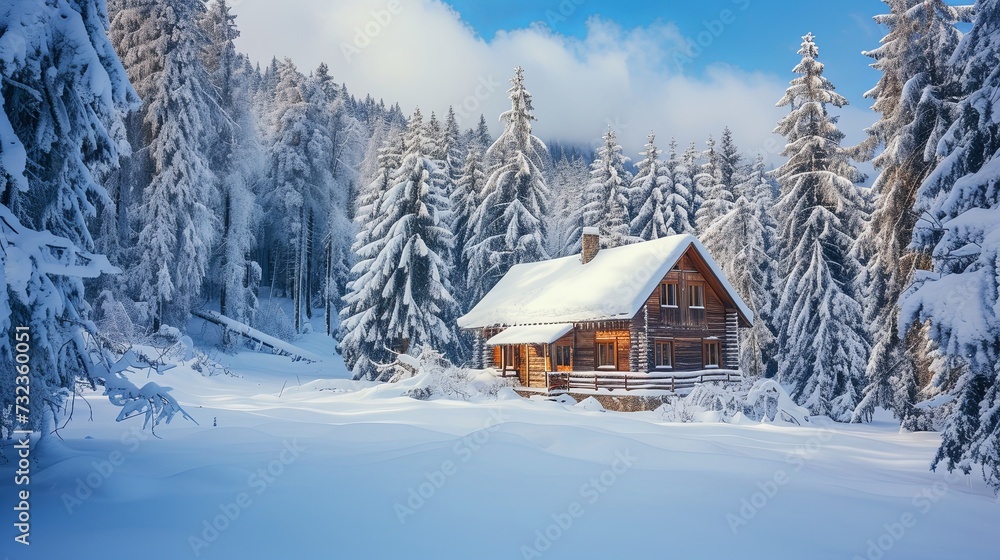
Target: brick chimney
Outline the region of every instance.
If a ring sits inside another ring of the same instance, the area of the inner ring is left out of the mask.
[[[587,264],[596,256],[600,249],[600,235],[598,227],[584,227],[582,235],[582,245],[581,260],[583,264]]]

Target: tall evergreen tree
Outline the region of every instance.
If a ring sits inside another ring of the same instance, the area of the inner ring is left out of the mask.
[[[696,233],[696,214],[702,203],[702,197],[698,191],[696,178],[700,171],[697,163],[698,155],[694,142],[691,142],[682,155],[675,167],[673,174],[675,184],[680,186],[682,191],[687,192],[687,204],[689,223],[689,232]]]
[[[428,133],[418,108],[410,120],[404,143],[405,149],[398,169],[392,176],[392,185],[377,201],[377,223],[371,228],[369,241],[360,251],[359,276],[345,300],[358,311],[344,321],[345,334],[341,346],[352,348],[354,363],[348,363],[357,378],[376,378],[378,371],[374,364],[389,362],[392,350],[401,351],[423,345],[446,351],[454,349],[454,331],[447,321],[454,317],[455,302],[451,294],[447,256],[452,247],[452,237],[443,219],[448,210],[448,201],[441,189],[441,172],[426,152],[429,146]]]
[[[553,257],[571,255],[579,252],[581,248],[581,239],[583,223],[584,197],[585,188],[589,180],[589,167],[581,156],[569,156],[564,153],[554,164],[550,184],[552,195],[552,219],[549,230],[549,252]]]
[[[214,141],[209,144],[209,160],[219,182],[220,204],[215,210],[221,219],[221,229],[211,268],[219,272],[218,277],[208,276],[206,280],[217,288],[220,312],[239,321],[250,322],[257,308],[257,288],[260,281],[260,267],[251,257],[256,240],[255,228],[259,207],[250,186],[260,173],[261,152],[250,104],[245,61],[236,51],[234,43],[239,34],[226,0],[215,0],[199,22],[206,40],[202,53],[203,62],[208,73],[220,113],[216,117]]]
[[[357,231],[351,250],[358,258],[351,270],[351,278],[346,287],[344,299],[345,306],[340,310],[340,327],[338,331],[338,351],[355,374],[365,377],[374,375],[376,368],[369,355],[372,350],[369,345],[360,344],[362,339],[355,335],[354,339],[345,344],[345,338],[348,333],[344,325],[347,319],[360,315],[372,305],[370,301],[350,295],[360,293],[369,279],[373,258],[371,245],[375,239],[373,235],[380,222],[380,200],[393,185],[393,177],[400,167],[404,149],[403,131],[394,127],[386,132],[372,138],[383,137],[382,144],[377,151],[375,169],[371,174],[369,183],[358,192],[358,199],[355,203],[356,210],[355,221]],[[357,318],[352,328],[357,329],[363,323]],[[372,321],[373,317],[369,316],[367,320]]]
[[[216,240],[218,219],[212,207],[218,198],[217,182],[207,155],[213,138],[212,128],[220,119],[210,80],[200,57],[205,40],[197,24],[205,12],[205,5],[197,0],[182,0],[170,3],[117,0],[110,33],[143,100],[140,143],[145,147],[138,165],[141,195],[134,200],[132,214],[138,234],[135,244],[135,265],[130,270],[131,282],[139,299],[148,305],[154,329],[163,321],[182,325],[198,300],[207,271],[212,248]]]
[[[955,395],[942,435],[942,443],[932,465],[969,472],[974,462],[981,465],[988,483],[1000,490],[1000,301],[1000,100],[1000,67],[995,63],[1000,55],[1000,0],[979,0],[975,6],[975,20],[971,31],[964,37],[951,60],[951,78],[962,98],[954,121],[937,146],[938,163],[919,188],[914,206],[920,217],[915,226],[913,238],[916,248],[931,255],[933,270],[916,272],[913,285],[903,295],[898,328],[902,331],[913,321],[926,322],[935,350],[933,383]]]
[[[732,137],[732,132],[728,127],[724,127],[719,146],[717,158],[721,183],[728,191],[733,193],[734,199],[740,194],[735,192],[736,186],[744,181],[744,167],[742,161],[742,156]]]
[[[800,75],[793,80],[777,106],[789,106],[791,110],[774,131],[786,137],[787,143],[782,155],[790,158],[775,173],[781,183],[782,195],[776,207],[781,247],[780,261],[785,280],[775,321],[779,326],[779,379],[788,386],[792,397],[816,414],[826,414],[837,420],[849,420],[860,398],[868,349],[859,303],[852,283],[861,268],[850,251],[862,218],[858,213],[864,204],[853,183],[862,176],[849,162],[847,151],[839,145],[844,135],[836,128],[836,119],[828,114],[827,105],[842,107],[848,103],[823,75],[823,65],[817,61],[818,51],[811,34],[807,34],[798,53],[803,58],[793,71]]]
[[[464,249],[471,236],[472,217],[478,205],[486,179],[482,164],[482,155],[475,146],[470,146],[456,186],[450,197],[451,217],[450,223],[455,243],[453,254],[453,282],[459,306],[462,311],[468,311],[475,302],[468,300],[467,278],[469,265],[468,256]]]
[[[732,184],[723,183],[723,169],[722,160],[716,146],[714,139],[710,136],[707,142],[708,149],[704,153],[705,162],[702,166],[700,171],[695,177],[695,189],[699,202],[695,215],[695,223],[698,234],[704,236],[708,229],[730,211],[734,202],[732,191]],[[714,253],[715,246],[706,245],[710,253]],[[729,173],[731,181],[734,170],[730,168]]]
[[[732,208],[706,231],[703,240],[711,249],[712,255],[721,265],[727,277],[755,315],[754,328],[740,332],[741,368],[757,377],[772,377],[777,369],[776,354],[778,354],[774,329],[774,313],[776,304],[777,262],[773,256],[776,227],[769,211],[773,203],[772,187],[765,171],[763,157],[758,157],[744,181],[735,189],[740,193]]]
[[[873,346],[866,373],[867,381],[864,396],[855,415],[856,420],[870,418],[875,406],[891,407],[906,429],[929,429],[930,425],[916,404],[919,386],[917,361],[923,338],[916,329],[903,336],[895,327],[899,317],[898,298],[911,281],[920,255],[908,247],[916,219],[913,208],[918,187],[932,170],[937,142],[951,120],[947,94],[947,63],[959,41],[960,34],[955,27],[960,12],[938,0],[886,0],[891,13],[875,17],[889,29],[880,47],[865,54],[876,61],[871,65],[883,73],[879,81],[865,96],[874,99],[873,109],[881,113],[881,119],[867,130],[868,136],[860,147],[860,157],[870,160],[877,148],[885,147],[872,161],[880,172],[872,187],[876,200],[872,216],[858,240],[858,254],[868,262],[863,283],[866,287],[866,321],[869,325]]]
[[[694,213],[692,206],[693,196],[693,185],[688,167],[677,154],[677,142],[672,138],[669,145],[670,151],[666,164],[668,173],[672,180],[671,190],[666,194],[664,210],[665,214],[665,223],[668,230],[678,234],[694,233],[693,223]]]
[[[504,131],[485,153],[490,168],[480,204],[472,218],[473,227],[467,247],[469,262],[468,284],[472,292],[472,301],[479,301],[514,264],[545,260],[549,256],[544,248],[549,191],[544,178],[543,163],[547,150],[543,142],[532,134],[531,122],[536,119],[532,114],[531,96],[525,87],[522,67],[517,67],[508,92],[512,107],[499,117],[505,126]]]
[[[631,184],[631,193],[632,207],[637,209],[631,223],[631,232],[634,237],[643,240],[651,240],[679,233],[667,222],[673,217],[668,215],[668,200],[672,193],[674,187],[667,164],[660,157],[661,151],[656,147],[654,134],[650,131],[644,151],[640,154],[645,157],[637,164],[638,170]]]
[[[583,212],[583,224],[588,227],[596,227],[600,229],[602,246],[609,247],[621,246],[630,242],[630,203],[629,190],[632,180],[631,174],[626,168],[629,158],[624,155],[622,147],[618,144],[615,132],[610,127],[603,137],[604,143],[597,151],[597,157],[591,165],[590,179],[585,194],[586,205]]]
[[[108,24],[103,1],[79,0],[59,3],[13,0],[0,9],[0,142],[0,372],[0,439],[8,439],[17,427],[49,434],[53,419],[80,378],[92,375],[83,336],[92,329],[82,279],[116,271],[104,256],[93,253],[96,244],[89,229],[93,218],[112,200],[94,177],[104,176],[129,149],[120,115],[138,106],[137,97],[105,33]],[[29,327],[31,353],[30,414],[27,420],[15,418],[15,404],[23,405],[23,398],[16,399],[14,342],[24,342],[19,327]]]

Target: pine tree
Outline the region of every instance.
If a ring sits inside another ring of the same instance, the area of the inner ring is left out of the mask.
[[[555,162],[549,183],[552,193],[552,213],[554,219],[550,222],[548,252],[554,257],[580,253],[584,206],[581,202],[584,198],[584,192],[589,179],[589,167],[582,157],[563,154]]]
[[[868,137],[858,151],[863,159],[871,159],[876,149],[885,147],[872,162],[880,172],[872,187],[877,199],[871,219],[858,239],[858,254],[868,262],[862,285],[867,286],[865,322],[869,324],[873,345],[866,373],[868,381],[864,396],[855,414],[855,420],[870,418],[875,406],[891,407],[906,429],[928,429],[931,425],[915,405],[919,387],[917,361],[922,339],[917,329],[903,336],[895,326],[899,317],[898,299],[903,290],[911,283],[919,255],[908,248],[916,218],[913,210],[916,189],[932,170],[936,145],[951,118],[945,91],[948,86],[946,65],[959,41],[960,34],[954,25],[960,13],[939,0],[886,0],[891,12],[875,19],[889,29],[879,48],[865,53],[876,61],[871,66],[883,72],[879,83],[865,95],[874,99],[873,109],[882,114],[881,119],[867,130]]]
[[[694,213],[691,205],[693,198],[691,176],[686,165],[678,158],[676,141],[671,138],[670,151],[666,164],[668,173],[672,180],[672,185],[669,191],[665,196],[665,224],[668,230],[678,234],[694,233],[693,225]]]
[[[709,227],[702,241],[713,246],[711,253],[739,294],[750,307],[755,317],[754,328],[740,332],[741,369],[757,377],[772,377],[777,369],[776,357],[777,353],[774,323],[774,312],[776,304],[777,263],[773,256],[776,227],[769,212],[773,202],[772,187],[765,171],[763,157],[758,157],[744,181],[735,187],[739,195],[730,211]]]
[[[774,172],[782,185],[782,195],[775,210],[780,225],[781,265],[785,280],[775,321],[779,326],[779,380],[789,387],[791,396],[815,413],[828,415],[837,420],[849,420],[859,399],[868,349],[861,313],[852,283],[861,267],[850,253],[861,219],[859,212],[863,203],[853,183],[861,176],[848,160],[847,151],[839,145],[843,135],[836,127],[836,120],[827,113],[827,105],[842,107],[848,103],[823,75],[823,65],[817,61],[818,51],[811,34],[806,34],[799,53],[803,58],[793,71],[801,76],[794,79],[777,106],[791,106],[791,112],[780,121],[775,132],[787,137],[787,144],[782,154],[790,159]]]
[[[679,185],[678,192],[687,192],[687,204],[689,224],[687,230],[691,233],[696,233],[696,214],[702,203],[702,197],[698,191],[696,177],[700,172],[697,164],[698,154],[693,141],[684,152],[675,166],[673,173],[675,185]]]
[[[452,277],[459,306],[462,311],[468,311],[475,302],[468,300],[467,278],[469,265],[468,256],[464,249],[472,233],[472,219],[485,183],[485,175],[482,165],[482,155],[475,146],[470,146],[456,186],[450,197],[451,217],[450,223],[455,243],[453,254],[454,263]]]
[[[504,133],[487,149],[486,158],[490,168],[480,204],[472,218],[473,228],[467,247],[469,262],[468,283],[473,301],[479,301],[514,264],[548,259],[548,254],[544,248],[549,191],[543,173],[543,163],[547,150],[543,142],[531,133],[532,110],[531,95],[525,88],[522,68],[517,67],[508,92],[512,107],[500,116],[505,125]]]
[[[392,176],[392,185],[377,201],[377,221],[370,233],[370,240],[360,251],[359,276],[345,300],[358,311],[344,321],[345,335],[341,345],[354,349],[357,354],[351,367],[357,378],[376,378],[378,370],[374,365],[388,362],[393,349],[401,352],[424,345],[448,352],[454,343],[454,331],[447,321],[454,316],[455,302],[451,294],[447,258],[453,241],[450,233],[443,223],[443,217],[448,211],[448,201],[439,187],[441,173],[427,153],[427,132],[418,108],[411,117],[404,143],[405,151],[398,169]]]
[[[141,197],[133,201],[132,215],[139,233],[135,243],[136,265],[130,269],[131,282],[139,299],[148,305],[154,330],[163,322],[183,324],[197,301],[208,269],[208,259],[218,231],[218,220],[212,208],[218,195],[216,179],[207,156],[212,139],[211,130],[218,117],[209,78],[199,56],[204,40],[196,24],[206,9],[200,1],[138,3],[122,0],[112,22],[112,38],[125,59],[126,71],[139,82],[139,92],[143,97],[141,142],[146,148],[139,168],[148,170],[148,175],[141,175]]]
[[[715,140],[710,136],[707,142],[708,149],[704,153],[705,162],[702,166],[700,171],[695,177],[695,188],[699,202],[695,215],[696,232],[703,237],[710,227],[731,210],[734,201],[731,184],[724,184],[723,179],[721,158],[715,147]],[[715,247],[706,243],[706,247],[713,255]],[[730,181],[734,171],[730,169]]]
[[[12,0],[0,10],[0,157],[0,372],[0,439],[10,438],[15,427],[38,431],[44,436],[52,432],[52,422],[80,378],[94,377],[84,340],[93,330],[82,279],[117,272],[104,256],[93,253],[96,245],[89,228],[102,207],[114,201],[94,178],[106,175],[129,150],[121,115],[139,105],[137,97],[105,33],[108,24],[103,2],[86,0],[58,3]],[[15,341],[30,344],[30,414],[27,420],[15,417],[15,404],[23,405],[23,399],[15,399]]]
[[[630,210],[629,187],[633,178],[625,166],[629,160],[623,153],[622,147],[618,144],[615,132],[610,127],[603,137],[604,145],[597,150],[597,157],[591,165],[590,179],[586,191],[586,205],[583,212],[583,224],[588,227],[596,227],[600,229],[602,247],[617,247],[631,242],[629,214]]]
[[[679,233],[667,222],[672,217],[668,215],[668,199],[671,195],[674,187],[667,164],[659,158],[661,151],[655,145],[655,135],[650,131],[643,153],[644,159],[637,164],[638,170],[631,184],[631,205],[638,210],[631,223],[631,232],[634,237],[643,240],[651,240]]]
[[[917,249],[931,255],[933,270],[916,272],[913,285],[903,294],[898,328],[903,329],[913,321],[926,322],[935,350],[933,383],[954,395],[954,404],[942,431],[942,443],[932,465],[970,472],[973,462],[981,465],[989,485],[1000,490],[1000,361],[1000,155],[1000,69],[995,62],[1000,56],[1000,1],[982,0],[975,4],[975,22],[951,59],[951,78],[961,97],[955,120],[937,146],[938,163],[917,191],[915,209],[920,217],[914,227],[913,240]]]
[[[209,160],[219,181],[220,204],[215,211],[221,219],[221,230],[212,268],[219,271],[218,278],[208,277],[207,283],[217,285],[220,313],[242,322],[250,323],[257,308],[257,290],[260,280],[261,268],[251,257],[256,240],[255,227],[260,210],[250,184],[260,173],[261,151],[251,110],[245,60],[237,54],[233,41],[240,35],[226,0],[215,0],[199,22],[207,41],[202,53],[202,59],[211,81],[217,106],[221,112],[215,122],[215,139],[210,144]]]
[[[370,182],[359,191],[356,203],[355,225],[358,229],[351,250],[358,258],[351,270],[351,279],[347,284],[344,300],[345,305],[340,312],[339,344],[338,351],[355,374],[362,377],[370,377],[376,374],[375,363],[369,358],[372,352],[381,351],[381,346],[373,350],[370,345],[362,344],[364,337],[357,334],[350,340],[345,340],[349,331],[345,327],[347,320],[356,316],[352,328],[356,330],[374,321],[374,316],[362,314],[370,309],[371,302],[353,295],[360,293],[369,279],[374,256],[372,247],[375,229],[380,223],[380,201],[393,185],[393,177],[399,169],[404,151],[402,130],[393,128],[381,135],[384,139],[378,150]],[[381,359],[385,356],[380,354],[376,359]]]

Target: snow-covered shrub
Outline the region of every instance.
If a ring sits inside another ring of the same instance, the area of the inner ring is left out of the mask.
[[[413,350],[413,354],[399,354],[395,362],[380,367],[382,377],[388,377],[392,383],[405,382],[414,385],[405,395],[421,400],[426,400],[434,396],[467,400],[476,397],[488,397],[495,398],[502,389],[511,385],[511,381],[497,376],[489,370],[471,370],[453,364],[438,351],[426,346],[421,346]]]
[[[698,385],[685,397],[674,397],[659,407],[656,411],[664,421],[674,422],[718,421],[727,422],[737,422],[744,420],[763,422],[781,422],[798,425],[805,425],[810,422],[808,410],[796,404],[780,384],[771,379],[760,379],[751,386],[746,383],[739,385],[728,385],[709,383]]]
[[[136,343],[138,334],[135,324],[121,301],[117,300],[110,290],[103,290],[93,304],[93,319],[99,331],[107,342],[123,352]]]
[[[282,308],[278,304],[271,303],[261,307],[261,311],[254,316],[253,327],[265,333],[285,341],[293,341],[296,337],[296,333],[292,322]]]
[[[719,383],[703,383],[695,386],[689,394],[684,399],[690,405],[708,411],[715,411],[721,413],[723,418],[731,418],[738,412],[742,412],[743,406],[743,391],[737,386]]]
[[[703,410],[697,409],[684,398],[675,395],[670,397],[669,400],[656,409],[656,413],[660,416],[663,421],[668,422],[689,423],[695,421],[695,414]]]
[[[750,419],[760,421],[780,421],[802,425],[809,423],[809,414],[808,410],[796,404],[780,384],[772,379],[761,379],[754,383],[745,397],[743,409],[743,414]]]

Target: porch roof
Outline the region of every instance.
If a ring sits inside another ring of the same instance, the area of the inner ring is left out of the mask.
[[[569,332],[573,329],[573,323],[561,323],[559,324],[527,325],[510,327],[487,340],[485,344],[492,346],[510,344],[550,344]]]

